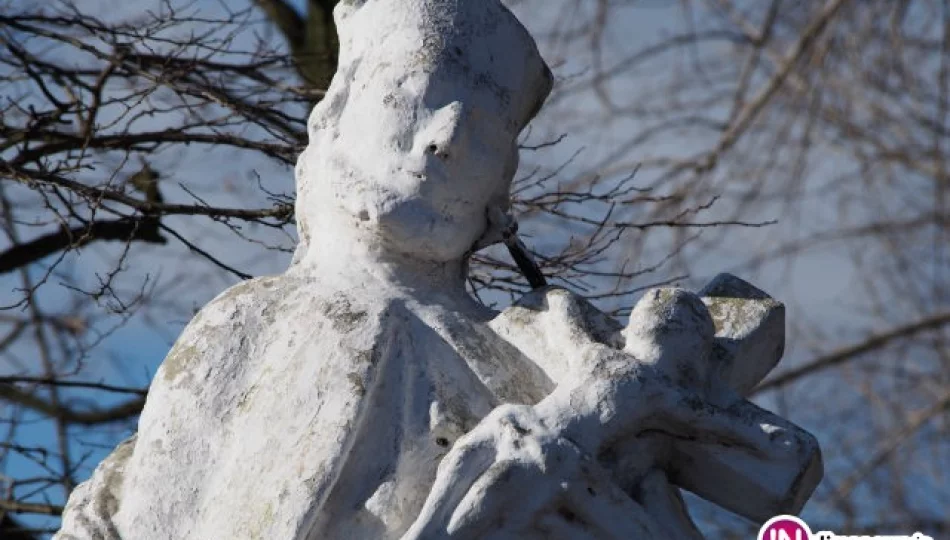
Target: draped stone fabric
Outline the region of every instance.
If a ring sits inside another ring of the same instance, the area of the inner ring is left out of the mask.
[[[773,512],[799,510],[821,476],[820,453],[809,434],[741,399],[781,357],[785,323],[782,305],[734,277],[722,277],[700,296],[680,289],[656,290],[645,295],[626,329],[575,294],[556,288],[538,289],[499,315],[474,301],[465,291],[466,260],[475,249],[498,241],[502,225],[489,216],[507,212],[510,183],[517,166],[517,138],[551,91],[552,77],[529,34],[498,0],[342,0],[335,11],[341,46],[339,70],[308,122],[310,142],[296,166],[299,247],[286,274],[245,281],[214,298],[188,325],[155,375],[135,436],[121,444],[70,497],[57,539],[131,539],[616,538],[701,538],[685,510],[677,484],[750,519],[765,519]]]

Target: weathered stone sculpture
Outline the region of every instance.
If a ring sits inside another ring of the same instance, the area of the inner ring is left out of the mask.
[[[678,485],[754,521],[799,510],[821,477],[821,457],[812,436],[741,398],[777,363],[783,351],[783,306],[739,279],[722,275],[698,295],[679,289],[652,290],[637,304],[626,329],[566,289],[540,288],[500,315],[483,308],[467,295],[463,281],[471,251],[500,240],[510,184],[517,162],[517,136],[541,106],[552,78],[529,35],[498,0],[342,0],[335,11],[341,46],[340,70],[309,120],[310,145],[299,159],[297,213],[301,241],[292,265],[284,275],[248,281],[223,293],[194,317],[157,373],[135,437],[120,445],[70,497],[58,538],[152,539],[487,538],[702,538],[686,513]]]

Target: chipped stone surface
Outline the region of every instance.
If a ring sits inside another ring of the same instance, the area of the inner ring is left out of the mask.
[[[712,361],[718,377],[724,385],[740,395],[747,395],[777,364],[784,353],[785,321],[784,305],[743,280],[728,274],[719,274],[699,292],[712,317],[716,331]]]
[[[308,121],[310,144],[297,163],[297,217],[301,242],[286,274],[239,283],[209,303],[187,326],[153,380],[135,437],[119,446],[70,497],[57,539],[266,539],[701,538],[682,504],[681,486],[749,519],[764,519],[769,512],[798,512],[821,476],[820,452],[808,433],[741,398],[780,358],[784,336],[782,305],[737,278],[722,276],[698,295],[679,288],[647,291],[625,328],[570,291],[553,287],[536,290],[499,315],[480,306],[465,292],[464,279],[470,252],[501,239],[487,215],[507,212],[510,183],[517,164],[517,136],[539,108],[551,87],[551,75],[526,31],[498,0],[343,0],[335,11],[341,46],[340,70]]]

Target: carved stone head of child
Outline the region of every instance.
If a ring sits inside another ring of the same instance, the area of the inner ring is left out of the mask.
[[[491,206],[507,209],[510,184],[518,163],[517,136],[536,113],[551,89],[552,77],[529,34],[501,3],[481,0],[343,0],[336,9],[340,49],[339,69],[324,99],[314,109],[308,123],[310,142],[297,164],[297,215],[302,247],[295,259],[302,260],[308,243],[322,242],[327,231],[350,233],[368,249],[439,261],[460,260],[489,228],[486,210]]]

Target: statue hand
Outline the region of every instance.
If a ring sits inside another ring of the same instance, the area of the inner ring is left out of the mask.
[[[556,431],[530,406],[503,405],[497,408],[474,429],[459,440],[441,462],[435,481],[420,515],[402,539],[563,538],[664,538],[664,531],[644,509],[613,483],[609,473],[601,467],[579,446]]]

